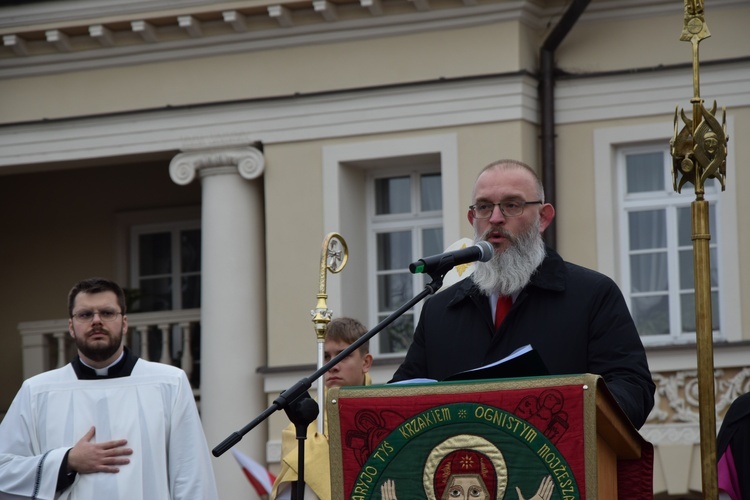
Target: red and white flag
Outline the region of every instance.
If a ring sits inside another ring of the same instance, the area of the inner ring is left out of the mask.
[[[232,452],[235,458],[241,466],[243,471],[254,488],[258,495],[262,496],[271,494],[273,484],[276,478],[269,470],[243,453],[233,448]]]

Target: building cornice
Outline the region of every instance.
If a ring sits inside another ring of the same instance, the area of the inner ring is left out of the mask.
[[[37,165],[48,165],[74,161],[79,165],[89,160],[101,165],[106,163],[106,158],[161,154],[173,155],[179,151],[258,143],[268,144],[471,125],[519,120],[538,124],[537,81],[533,74],[510,74],[337,92],[164,109],[0,126],[0,173],[11,173]],[[558,124],[562,125],[592,121],[668,116],[664,126],[668,136],[675,105],[690,92],[689,68],[620,76],[582,78],[559,82],[556,96]],[[702,75],[702,92],[731,109],[750,106],[750,69],[745,65],[708,66]]]
[[[0,78],[12,78],[204,57],[208,57],[323,43],[332,43],[442,29],[449,29],[515,20],[542,26],[548,16],[536,3],[528,1],[489,0],[481,5],[473,0],[336,0],[304,0],[292,2],[233,2],[161,11],[142,11],[76,20],[49,21],[31,25],[0,23]]]
[[[517,120],[536,121],[536,79],[524,74],[514,74],[505,77],[454,81],[308,96],[169,109],[14,125],[0,127],[0,172],[5,167],[75,161],[97,160],[101,165],[105,158],[217,147],[222,144],[269,144],[421,129]]]
[[[443,29],[452,29],[515,20],[541,30],[554,24],[564,10],[565,2],[537,0],[295,0],[208,2],[201,0],[154,1],[134,0],[67,1],[36,6],[32,3],[0,8],[0,78],[13,78],[223,55],[304,45],[339,42]],[[678,12],[683,7],[672,0],[601,0],[592,2],[581,18],[581,22],[599,22],[603,20],[644,17]],[[713,9],[741,4],[744,0],[716,0]]]

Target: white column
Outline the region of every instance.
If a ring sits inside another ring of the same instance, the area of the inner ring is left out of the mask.
[[[201,414],[209,448],[212,449],[233,432],[242,428],[267,407],[261,376],[255,370],[265,363],[266,341],[265,262],[263,196],[261,177],[264,169],[264,157],[258,149],[249,147],[180,153],[170,163],[170,175],[175,183],[189,184],[198,172],[202,185],[202,282],[201,305]],[[255,498],[255,493],[230,452],[212,460],[221,499]],[[235,447],[260,462],[264,462],[268,426],[261,424],[246,435]]]

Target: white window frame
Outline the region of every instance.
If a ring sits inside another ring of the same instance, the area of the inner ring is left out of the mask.
[[[372,257],[368,259],[368,276],[372,278],[369,282],[368,320],[370,325],[376,325],[381,318],[378,303],[377,234],[385,232],[406,231],[411,232],[411,244],[414,260],[426,254],[422,246],[421,230],[439,227],[443,230],[443,210],[422,212],[418,205],[421,200],[419,189],[420,175],[440,173],[440,165],[434,164],[408,166],[404,168],[385,167],[369,169],[366,177],[367,203],[367,253]],[[375,181],[379,179],[410,176],[410,199],[412,205],[409,213],[382,215],[375,215]],[[417,274],[412,276],[412,296],[418,294],[424,287],[425,275]],[[370,351],[382,357],[399,356],[405,353],[380,353],[379,342],[371,342]],[[421,312],[422,302],[412,308],[414,327]]]
[[[140,256],[139,249],[139,237],[146,234],[163,233],[169,233],[171,237],[171,259],[173,266],[170,276],[172,280],[172,310],[183,310],[181,291],[181,279],[185,274],[173,264],[181,262],[181,254],[180,233],[185,230],[201,230],[201,221],[197,220],[177,221],[179,222],[133,225],[130,230],[130,255],[131,259],[130,268],[130,281],[131,287],[138,288],[139,284],[139,277],[138,273]]]
[[[595,129],[594,134],[594,162],[598,268],[602,272],[614,278],[624,291],[629,289],[629,276],[625,276],[623,260],[629,253],[623,236],[623,216],[620,201],[622,191],[618,163],[622,157],[620,151],[642,145],[667,144],[671,138],[672,128],[660,123]],[[741,341],[741,314],[739,300],[739,276],[735,271],[739,265],[737,230],[736,182],[734,181],[735,161],[732,148],[729,148],[727,159],[727,175],[726,190],[717,194],[718,209],[716,214],[717,228],[711,228],[711,237],[717,241],[720,302],[719,311],[711,311],[714,315],[719,314],[721,330],[715,334],[715,340]],[[642,336],[643,345],[672,345],[684,342],[695,342],[694,336],[683,335],[671,338]],[[673,194],[677,196],[688,196],[695,200],[694,185],[687,183],[682,189],[683,195]],[[732,137],[733,121],[731,115],[727,120],[729,136]]]
[[[349,261],[346,268],[339,274],[327,280],[328,307],[332,310],[334,317],[343,315],[355,317],[366,323],[369,328],[375,327],[371,319],[377,316],[372,307],[375,287],[371,280],[375,277],[368,272],[368,255],[372,255],[368,245],[366,193],[368,174],[376,175],[380,169],[391,169],[406,165],[416,156],[435,156],[440,166],[443,204],[442,217],[444,248],[460,238],[461,212],[459,205],[457,134],[441,134],[424,136],[366,141],[326,146],[323,150],[324,233],[337,232],[343,236],[349,248]],[[371,350],[377,355],[377,339],[372,339]],[[399,357],[402,353],[382,355]]]
[[[689,208],[695,199],[694,186],[685,184],[681,193],[674,192],[670,169],[671,159],[668,145],[661,143],[647,145],[618,147],[617,156],[618,215],[618,223],[624,256],[630,255],[629,232],[629,215],[632,211],[649,210],[665,210],[667,235],[666,241],[667,269],[669,288],[667,292],[669,308],[670,330],[668,334],[642,336],[655,343],[687,343],[695,341],[695,332],[683,332],[680,324],[681,318],[680,290],[685,287],[680,286],[679,253],[676,237],[677,229],[676,208]],[[626,155],[642,153],[659,153],[662,157],[664,189],[658,193],[651,192],[631,194],[627,194],[626,163]],[[721,212],[722,200],[719,194],[720,186],[717,180],[714,184],[705,187],[705,200],[710,203],[710,210],[718,221]],[[626,257],[621,259],[621,274],[626,301],[631,305],[631,274],[630,259]],[[710,243],[712,254],[718,251],[718,243],[721,239],[721,226],[711,228],[713,234]],[[721,276],[715,276],[718,282],[719,300],[724,299],[721,295]],[[720,338],[720,331],[713,332]]]
[[[160,209],[119,212],[116,216],[115,253],[116,263],[116,271],[115,278],[118,283],[128,283],[128,287],[133,285],[133,258],[134,254],[132,232],[133,228],[138,227],[158,226],[173,227],[180,224],[199,224],[195,227],[200,229],[201,211],[201,206],[182,206]]]

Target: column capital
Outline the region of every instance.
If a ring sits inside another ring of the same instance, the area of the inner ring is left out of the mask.
[[[178,185],[187,185],[195,179],[196,173],[205,169],[211,169],[219,167],[236,167],[240,175],[245,179],[252,180],[263,174],[265,166],[265,159],[263,153],[255,147],[248,146],[223,149],[184,152],[177,155],[170,162],[169,170],[171,179]]]

